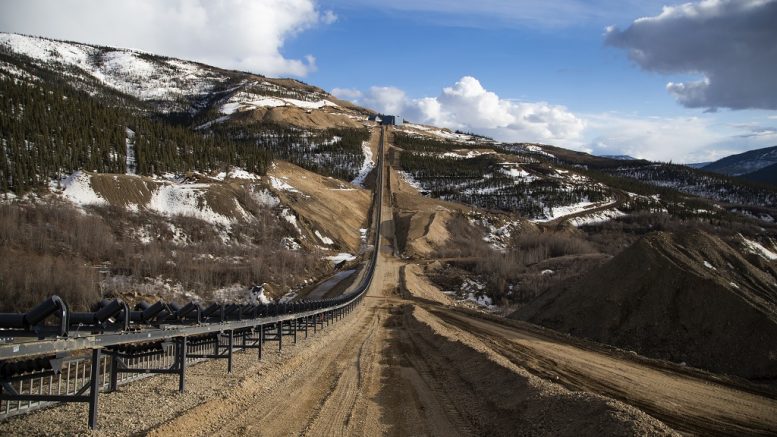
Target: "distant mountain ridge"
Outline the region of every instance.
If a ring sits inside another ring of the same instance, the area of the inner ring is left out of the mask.
[[[1,191],[24,192],[33,187],[44,187],[54,178],[79,170],[152,176],[170,172],[179,175],[190,170],[212,176],[236,167],[262,176],[272,159],[286,160],[323,175],[350,181],[357,176],[366,158],[363,141],[367,140],[370,110],[340,100],[320,88],[292,79],[271,78],[137,51],[0,32],[0,86],[7,90],[9,110],[0,113],[0,121],[19,128],[10,140],[10,158],[0,163]],[[716,210],[705,203],[697,204],[663,191],[670,189],[728,204],[719,210],[750,211],[754,217],[774,220],[777,191],[724,175],[716,175],[678,165],[652,162],[624,155],[600,157],[548,145],[521,143],[508,144],[439,128],[406,123],[396,129],[414,139],[402,147],[415,148],[423,159],[411,163],[427,191],[455,197],[466,203],[519,212],[537,219],[556,217],[555,208],[615,202],[629,211],[675,209],[702,215]],[[452,188],[447,178],[469,177],[472,186]],[[22,113],[22,120],[12,119],[13,107],[21,105],[36,110]],[[526,158],[509,158],[507,164],[491,156],[498,153]],[[639,181],[657,188],[637,187],[626,179]],[[640,191],[639,201],[624,199]],[[668,204],[658,207],[657,193]],[[48,94],[36,94],[38,89],[46,89]],[[25,148],[32,138],[33,149]],[[111,115],[95,118],[88,114]],[[64,133],[60,127],[74,127]],[[424,174],[435,177],[424,181]]]
[[[777,146],[770,147],[753,150],[738,154],[728,156],[719,160],[702,167],[703,170],[735,176],[745,177],[746,179],[750,179],[746,175],[753,173],[777,163]]]
[[[637,160],[638,158],[633,157],[629,155],[598,155],[601,157],[616,160],[621,160],[626,161]]]

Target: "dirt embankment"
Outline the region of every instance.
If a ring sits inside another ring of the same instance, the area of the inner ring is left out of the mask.
[[[748,378],[777,379],[777,313],[774,302],[774,286],[768,275],[751,264],[739,253],[720,239],[700,232],[694,232],[681,235],[658,233],[647,236],[608,262],[580,278],[555,287],[512,316],[575,335],[635,351],[648,356],[686,363],[692,366]]]
[[[439,257],[439,252],[450,240],[449,225],[454,214],[467,212],[471,209],[462,205],[425,197],[419,194],[417,190],[407,183],[397,170],[390,169],[389,173],[394,211],[393,221],[395,226],[396,240],[399,251],[409,257],[420,258],[432,258]]]
[[[291,189],[276,189],[284,204],[290,207],[298,217],[309,224],[325,237],[331,238],[344,249],[352,253],[358,253],[361,243],[359,228],[367,228],[367,217],[372,197],[369,191],[335,179],[319,175],[284,161],[276,161],[276,165],[268,171],[268,176],[288,185]],[[309,239],[322,246],[320,239],[311,232]]]
[[[365,124],[357,117],[349,117],[346,113],[325,108],[319,109],[307,109],[290,106],[279,106],[281,107],[259,108],[249,111],[243,111],[238,113],[234,116],[233,120],[239,123],[273,123],[284,125],[292,126],[304,129],[313,129],[317,130],[329,128],[363,128]]]
[[[404,292],[416,298],[447,305],[452,304],[452,300],[446,295],[436,286],[429,281],[423,271],[421,266],[414,264],[407,264],[402,266],[400,271],[401,287]]]
[[[580,392],[571,392],[555,384],[534,376],[489,348],[473,335],[444,323],[439,318],[419,307],[407,306],[403,315],[407,335],[416,359],[423,357],[440,381],[440,389],[453,399],[457,410],[468,419],[470,428],[477,435],[670,435],[674,432],[664,424],[635,408],[602,396]]]
[[[572,338],[531,324],[504,320],[498,317],[442,309],[428,306],[429,313],[437,317],[448,326],[461,331],[454,338],[472,335],[495,356],[510,362],[538,377],[561,385],[574,392],[593,393],[621,401],[651,415],[677,430],[694,435],[769,435],[777,431],[777,396],[774,391],[733,379],[718,376],[664,361],[648,359],[637,355],[583,340]]]

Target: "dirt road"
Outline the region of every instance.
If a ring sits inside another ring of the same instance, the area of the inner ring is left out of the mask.
[[[289,360],[281,374],[262,379],[248,378],[227,397],[214,399],[182,414],[154,430],[152,435],[202,435],[431,435],[448,436],[465,435],[578,434],[582,430],[627,435],[635,433],[662,435],[672,433],[662,423],[631,407],[596,395],[570,392],[507,363],[508,369],[502,368],[481,351],[464,348],[447,338],[448,333],[428,320],[430,314],[399,296],[401,260],[394,258],[391,204],[385,203],[382,213],[384,234],[380,259],[373,284],[360,309],[344,321],[333,326],[327,334],[326,344],[314,343]]]

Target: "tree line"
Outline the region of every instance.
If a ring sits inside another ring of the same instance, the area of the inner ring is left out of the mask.
[[[404,152],[400,156],[400,166],[413,176],[431,196],[447,200],[461,202],[487,209],[517,212],[527,217],[542,218],[553,208],[587,201],[592,202],[602,202],[612,195],[610,190],[597,184],[576,184],[570,185],[554,178],[540,177],[528,177],[522,180],[514,178],[504,173],[504,169],[493,155],[481,155],[476,157],[461,159],[431,154],[424,152]]]
[[[99,98],[61,83],[29,82],[6,78],[0,80],[0,174],[0,190],[21,193],[47,184],[52,178],[81,169],[91,171],[113,173],[126,173],[126,164],[128,129],[134,133],[134,147],[138,173],[148,175],[170,172],[179,173],[194,170],[208,172],[236,165],[258,174],[264,174],[272,158],[272,153],[266,149],[234,141],[222,135],[200,133],[154,119],[140,111],[106,104]]]
[[[323,175],[349,181],[357,176],[364,160],[361,142],[369,140],[370,132],[366,129],[340,128],[331,128],[320,130],[309,130],[268,122],[235,125],[217,124],[210,128],[215,135],[227,137],[232,141],[245,147],[262,147],[272,153],[274,157],[286,160],[307,169]]]

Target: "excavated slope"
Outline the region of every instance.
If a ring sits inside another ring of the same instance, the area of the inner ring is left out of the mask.
[[[603,265],[578,279],[568,281],[547,292],[511,316],[575,335],[635,351],[648,356],[679,362],[717,372],[737,375],[748,378],[777,378],[777,287],[772,276],[758,269],[722,240],[699,231],[677,235],[660,232],[649,235]]]

